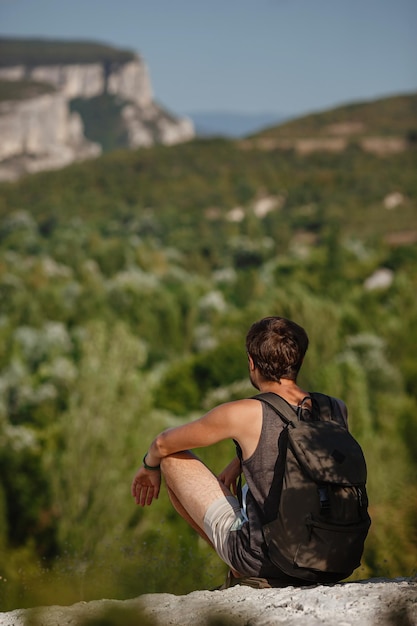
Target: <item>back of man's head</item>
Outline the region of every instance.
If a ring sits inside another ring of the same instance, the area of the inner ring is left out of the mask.
[[[276,316],[264,318],[254,323],[249,330],[246,339],[246,349],[264,380],[280,382],[281,377],[295,381],[307,350],[309,341],[307,334],[303,328],[294,322],[285,318]]]

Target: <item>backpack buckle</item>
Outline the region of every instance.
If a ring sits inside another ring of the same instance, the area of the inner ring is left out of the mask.
[[[329,515],[331,506],[330,504],[330,500],[329,487],[327,486],[318,487],[319,500],[320,504],[320,512],[324,515]]]

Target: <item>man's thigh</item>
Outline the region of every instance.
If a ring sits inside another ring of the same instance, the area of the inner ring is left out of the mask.
[[[162,459],[161,468],[168,487],[200,528],[204,530],[204,521],[206,513],[210,506],[219,499],[234,498],[233,494],[217,478],[195,455],[188,451],[184,451]]]

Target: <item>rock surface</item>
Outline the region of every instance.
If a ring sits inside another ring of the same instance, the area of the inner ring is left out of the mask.
[[[0,180],[14,180],[25,174],[47,169],[55,169],[63,167],[74,161],[98,156],[101,152],[101,145],[85,139],[81,117],[76,113],[70,111],[70,101],[76,99],[90,99],[107,94],[116,97],[122,105],[121,118],[126,130],[128,147],[133,148],[161,143],[170,145],[192,139],[195,134],[191,120],[172,115],[154,101],[150,79],[146,65],[140,57],[136,56],[128,62],[77,64],[63,64],[39,66],[23,65],[0,67],[0,81],[27,81],[34,84],[45,84],[54,89],[54,93],[20,100],[7,100],[0,103]]]
[[[105,92],[117,95],[124,99],[132,101],[142,107],[152,104],[153,96],[151,84],[146,64],[138,56],[134,60],[123,63],[112,63],[108,67],[101,63],[43,65],[37,66],[23,65],[0,68],[0,79],[37,81],[53,85],[58,90],[69,100],[75,98],[92,98]]]
[[[26,173],[32,173],[46,169],[57,169],[65,166],[74,161],[95,157],[101,154],[101,147],[96,143],[88,141],[84,137],[82,121],[78,113],[70,112],[67,101],[61,92],[46,94],[26,100],[16,102],[10,101],[0,103],[0,135],[2,139],[0,146],[0,180],[13,180]]]
[[[149,594],[127,601],[105,600],[74,604],[67,607],[55,606],[0,613],[0,626],[61,626],[65,624],[76,626],[99,625],[136,626],[215,626],[335,626],[417,626],[417,579],[400,578],[392,580],[378,579],[327,586],[317,586],[305,588],[264,589],[258,590],[239,585],[223,591],[198,591],[182,596],[167,594]]]

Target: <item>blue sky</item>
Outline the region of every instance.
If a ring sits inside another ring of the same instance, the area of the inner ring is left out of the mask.
[[[212,0],[206,2],[188,0],[0,0],[0,34],[7,35],[89,39],[135,50],[143,56],[149,68],[156,99],[176,113],[200,111],[228,111],[250,113],[270,112],[278,114],[294,115],[321,110],[343,103],[417,91],[417,0]]]

